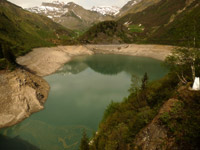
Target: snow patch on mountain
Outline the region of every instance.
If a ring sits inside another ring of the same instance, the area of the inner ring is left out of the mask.
[[[55,20],[53,19],[58,18],[60,17],[68,12],[68,8],[64,8],[64,7],[66,4],[67,3],[56,1],[54,1],[50,3],[44,2],[43,2],[41,6],[31,7],[33,8],[27,8],[28,11],[33,12],[39,14],[43,14],[47,16],[47,17],[52,19]]]
[[[120,7],[114,6],[95,6],[91,8],[91,11],[95,11],[104,15],[115,15],[119,13]]]

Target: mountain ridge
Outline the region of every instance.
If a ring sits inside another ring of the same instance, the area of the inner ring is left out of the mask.
[[[92,26],[92,25],[102,21],[111,20],[115,18],[109,14],[107,11],[105,11],[101,13],[99,11],[95,10],[96,11],[90,10],[88,10],[79,5],[74,3],[74,2],[65,3],[57,1],[52,1],[54,2],[47,2],[49,3],[43,2],[41,6],[37,7],[27,8],[28,11],[43,15],[48,17],[54,21],[70,29],[75,30],[83,30],[87,29]]]

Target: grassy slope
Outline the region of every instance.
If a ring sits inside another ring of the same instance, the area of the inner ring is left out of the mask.
[[[143,25],[145,29],[142,33],[136,34],[139,38],[138,37],[138,41],[143,42],[153,43],[164,44],[181,45],[186,42],[182,40],[186,40],[183,36],[192,36],[188,34],[194,31],[191,27],[193,22],[192,21],[198,22],[200,17],[199,12],[199,6],[195,6],[200,2],[196,0],[190,6],[185,9],[187,10],[180,12],[182,13],[177,14],[178,11],[183,9],[185,6],[186,1],[184,0],[173,0],[175,1],[162,0],[162,1],[150,7],[149,7],[143,11],[135,14],[129,14],[119,19],[119,22],[122,24],[128,21],[128,22],[132,22],[132,24],[141,24]],[[196,26],[196,32],[200,29],[199,25],[197,23]],[[200,33],[197,32],[196,36],[197,41],[199,39],[197,38],[200,34]],[[184,32],[187,31],[187,34],[183,35],[182,33]],[[175,16],[173,21],[169,21],[172,20],[173,16]]]
[[[142,0],[142,1],[134,5],[131,5],[129,1],[125,6],[121,8],[120,12],[117,17],[121,17],[131,13],[135,13],[140,12],[152,5],[153,5],[159,2],[161,0]]]
[[[177,17],[175,21],[168,25],[164,27],[158,29],[148,40],[152,43],[155,41],[160,44],[164,44],[181,45],[185,45],[186,42],[187,46],[194,46],[194,37],[196,42],[195,46],[198,47],[200,47],[200,23],[199,25],[200,19],[200,5],[196,5],[196,3],[195,3],[189,7],[187,11],[184,12]],[[163,40],[158,40],[161,39]]]
[[[46,17],[31,13],[11,3],[4,0],[0,0],[0,43],[8,43],[12,47],[18,47],[13,50],[14,54],[18,56],[24,54],[34,47],[47,46],[51,46],[57,44],[62,43],[64,39],[70,39],[70,36],[72,36],[72,31],[68,30],[60,25],[55,23]]]

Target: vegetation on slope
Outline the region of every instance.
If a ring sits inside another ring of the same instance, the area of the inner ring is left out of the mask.
[[[173,80],[176,79],[170,75],[156,82],[150,83],[144,86],[144,83],[140,88],[132,87],[130,91],[129,97],[124,99],[123,103],[111,103],[108,107],[104,114],[102,122],[100,123],[98,133],[94,136],[93,140],[93,144],[90,146],[91,150],[100,150],[104,149],[109,150],[118,150],[116,149],[123,150],[134,149],[133,141],[135,137],[143,127],[144,127],[154,118],[163,102],[167,100],[174,94],[174,90],[177,84],[177,80]],[[135,85],[134,81],[131,85]],[[145,82],[144,78],[143,79],[143,83]]]
[[[152,121],[152,120],[158,113],[162,105],[171,98],[178,99],[178,101],[170,112],[164,112],[159,119],[160,125],[167,129],[167,136],[174,141],[170,143],[165,143],[168,141],[163,141],[163,144],[170,144],[165,147],[171,147],[183,150],[194,150],[199,148],[200,129],[199,127],[200,119],[199,114],[200,102],[199,104],[200,96],[200,91],[191,91],[189,88],[193,79],[193,73],[200,75],[200,49],[188,49],[184,48],[175,50],[171,56],[166,59],[165,64],[170,68],[170,73],[162,79],[152,82],[148,82],[148,78],[147,74],[144,75],[141,86],[137,86],[138,79],[133,76],[130,91],[130,95],[120,103],[112,102],[105,111],[103,119],[99,126],[98,132],[94,135],[89,144],[90,146],[89,150],[124,150],[135,149],[134,141],[139,132]],[[146,137],[142,137],[143,140]]]
[[[3,47],[7,47],[7,49],[6,50],[16,56],[22,55],[26,53],[35,47],[48,46],[52,46],[58,44],[70,43],[71,42],[71,38],[70,38],[73,34],[73,32],[69,30],[54,22],[46,17],[31,13],[11,3],[4,0],[0,0],[0,45],[2,45],[0,49],[0,57],[1,67],[2,69],[5,63],[5,62],[3,54]],[[5,45],[7,46],[2,46]]]
[[[142,11],[150,6],[151,6],[159,2],[161,0],[132,0],[130,1],[125,5],[121,8],[119,14],[117,14],[118,19],[119,18],[128,14],[133,13],[141,12]],[[137,2],[136,4],[134,3]]]
[[[163,0],[158,3],[149,7],[141,12],[132,14],[129,14],[123,17],[122,17],[118,20],[121,24],[128,23],[131,25],[142,24],[144,27],[144,31],[141,33],[135,33],[138,38],[138,42],[147,43],[167,44],[174,45],[181,45],[186,44],[186,40],[192,43],[195,36],[196,39],[197,44],[198,43],[200,42],[198,36],[199,38],[200,33],[197,32],[200,30],[200,26],[196,23],[199,22],[200,14],[199,7],[199,1],[196,0],[189,3],[189,1],[183,0],[175,0],[173,1]],[[193,39],[188,39],[188,37],[193,38]],[[195,34],[194,36],[194,32],[196,32]],[[190,35],[193,34],[192,36]]]
[[[131,43],[149,43],[174,45],[187,46],[191,46],[200,47],[200,24],[199,26],[200,18],[200,4],[198,0],[191,1],[183,0],[162,0],[159,2],[154,4],[140,12],[128,14],[120,18],[116,22],[112,21],[112,28],[110,22],[103,22],[99,24],[95,25],[78,39],[83,43],[102,43],[110,43],[108,42],[115,43]]]
[[[130,43],[132,38],[128,32],[128,28],[114,21],[105,21],[98,24],[97,24],[92,27],[82,35],[78,38],[78,41],[82,42],[80,43],[84,43],[103,44],[120,43]]]
[[[200,23],[199,25],[200,19],[200,5],[196,5],[196,3],[194,3],[193,6],[189,6],[192,8],[188,8],[189,10],[185,12],[184,12],[178,16],[177,17],[174,21],[167,26],[163,28],[158,29],[148,40],[148,41],[153,43],[155,41],[160,44],[167,44],[184,46],[193,47],[200,47]]]

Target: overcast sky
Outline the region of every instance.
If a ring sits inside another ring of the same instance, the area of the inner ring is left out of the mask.
[[[58,0],[60,1],[67,2],[65,3],[69,2],[73,1],[73,2],[78,4],[84,7],[85,8],[90,8],[94,6],[117,6],[121,7],[130,0]],[[18,5],[24,8],[27,8],[35,6],[40,6],[42,2],[51,2],[54,0],[7,0]]]

